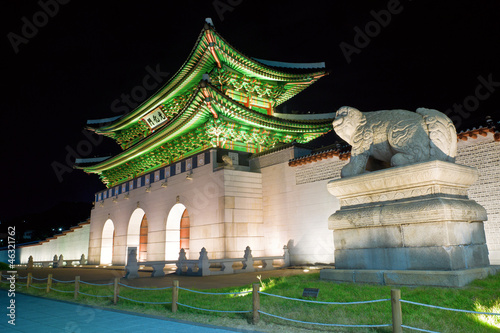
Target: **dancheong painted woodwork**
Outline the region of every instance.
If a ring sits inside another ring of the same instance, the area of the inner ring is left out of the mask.
[[[292,141],[301,143],[309,141],[331,129],[330,120],[287,120],[274,116],[275,107],[286,101],[327,74],[323,63],[313,63],[295,64],[253,59],[236,50],[219,35],[211,24],[206,23],[189,57],[176,74],[155,94],[133,111],[98,128],[87,128],[99,134],[113,138],[124,151],[115,156],[91,165],[77,166],[87,172],[97,174],[109,188],[207,149],[216,147],[252,153],[258,153]]]

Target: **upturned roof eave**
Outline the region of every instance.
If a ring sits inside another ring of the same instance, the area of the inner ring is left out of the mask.
[[[301,81],[309,77],[316,78],[305,84],[309,86],[322,76],[327,75],[329,72],[323,69],[305,73],[289,73],[264,64],[247,56],[233,47],[223,38],[218,34],[212,26],[206,24],[199,36],[187,59],[181,67],[172,78],[151,97],[141,104],[133,111],[116,120],[101,127],[87,127],[99,134],[108,134],[123,129],[131,124],[140,120],[144,115],[153,110],[161,104],[175,95],[179,89],[179,84],[185,81],[190,77],[192,78],[198,76],[205,67],[206,63],[200,64],[200,61],[206,53],[210,57],[209,61],[212,66],[216,66],[216,61],[210,53],[205,40],[207,33],[213,34],[229,49],[241,58],[232,60],[238,62],[245,66],[254,76],[262,79],[294,82],[292,81]],[[196,52],[200,46],[202,48],[201,52]],[[252,67],[247,65],[252,63]],[[297,93],[303,90],[301,88]]]
[[[145,151],[161,145],[174,139],[183,133],[192,129],[199,121],[191,121],[191,119],[201,119],[209,114],[205,107],[201,105],[200,100],[205,100],[205,96],[200,88],[193,95],[185,107],[170,121],[158,128],[156,132],[140,141],[133,146],[117,155],[95,164],[84,166],[75,166],[75,168],[83,170],[90,173],[99,173],[127,162],[137,157]],[[310,133],[320,133],[325,131],[326,127],[329,127],[332,119],[310,120],[286,120],[263,114],[248,108],[232,100],[210,84],[204,85],[210,92],[212,100],[217,102],[217,109],[225,109],[228,107],[218,102],[221,101],[239,110],[238,114],[223,115],[230,117],[233,121],[247,124],[263,129],[287,133],[305,134]],[[186,114],[191,111],[193,114]]]

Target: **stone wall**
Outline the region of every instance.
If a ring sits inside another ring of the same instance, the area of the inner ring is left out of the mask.
[[[28,262],[29,256],[33,256],[34,261],[48,261],[53,260],[54,255],[58,256],[62,254],[65,259],[79,259],[83,253],[87,259],[88,256],[90,224],[82,224],[81,227],[76,227],[62,235],[44,242],[37,244],[23,246],[19,246],[16,250],[16,264],[20,263],[24,264]],[[6,250],[0,252],[0,262],[8,262],[8,251]]]
[[[468,192],[470,199],[474,200],[480,204],[486,209],[488,216],[488,220],[484,224],[484,226],[491,264],[500,264],[500,142],[494,141],[493,133],[488,133],[485,137],[479,136],[474,139],[470,138],[466,141],[459,141],[456,163],[474,167],[479,170],[479,179],[471,187]]]
[[[335,197],[329,195],[326,185],[330,177],[321,176],[325,179],[311,182],[297,182],[296,173],[306,168],[302,173],[306,175],[314,174],[318,168],[331,168],[330,161],[324,161],[298,168],[293,168],[288,166],[289,159],[297,155],[295,148],[290,148],[280,153],[282,160],[275,160],[272,165],[262,168],[264,227],[264,233],[267,255],[281,255],[283,244],[289,247],[292,265],[323,263],[333,263],[334,259],[333,235],[328,229],[328,218],[339,206]]]

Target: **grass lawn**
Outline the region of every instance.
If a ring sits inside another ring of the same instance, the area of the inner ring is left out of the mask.
[[[374,328],[344,328],[294,323],[274,318],[261,314],[261,321],[256,325],[251,325],[251,313],[239,314],[205,312],[184,307],[180,305],[177,313],[171,313],[171,304],[163,305],[141,304],[120,298],[117,305],[112,305],[112,298],[98,298],[80,295],[76,301],[85,304],[118,309],[210,324],[270,332],[392,332],[392,327]],[[261,311],[297,320],[310,322],[353,325],[364,324],[392,324],[390,301],[357,305],[326,305],[287,300],[260,294],[261,302]],[[500,313],[500,273],[482,280],[478,280],[463,288],[411,287],[401,287],[401,297],[405,300],[451,308],[485,312]],[[303,288],[320,288],[317,301],[332,302],[346,302],[363,301],[390,298],[390,291],[396,287],[370,285],[342,284],[320,281],[319,273],[262,280],[262,290],[267,293],[301,299]],[[439,332],[500,332],[500,316],[488,316],[447,311],[402,303],[403,325]],[[179,303],[207,309],[252,311],[252,293],[242,296],[226,295],[205,295],[179,290]],[[146,291],[120,287],[120,296],[148,302],[171,302],[171,289]],[[44,290],[17,286],[19,292],[58,299],[73,301],[73,294],[52,291],[48,294]],[[113,286],[95,286],[80,284],[80,291],[90,294],[101,295],[113,295]],[[250,285],[246,287],[203,290],[213,292],[235,292],[252,290]],[[74,290],[74,283],[54,283],[53,288],[60,290]],[[42,289],[46,286],[46,282],[32,284]]]

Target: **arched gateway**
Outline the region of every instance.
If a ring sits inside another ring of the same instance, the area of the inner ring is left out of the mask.
[[[189,231],[190,225],[188,212],[184,204],[178,203],[173,206],[168,215],[166,226],[165,260],[174,260],[178,258],[180,248],[184,248],[189,255],[189,241],[190,233]]]
[[[102,231],[101,250],[101,254],[100,265],[107,265],[112,264],[113,251],[114,245],[114,235],[115,237],[114,229],[115,231],[114,225],[111,219],[108,219],[105,223]]]

